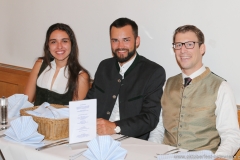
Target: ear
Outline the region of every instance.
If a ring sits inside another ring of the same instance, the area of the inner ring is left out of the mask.
[[[206,48],[205,44],[202,44],[200,47],[200,52],[203,56],[205,54]]]
[[[136,44],[137,49],[138,48],[140,44],[140,38],[139,35],[136,39],[136,43],[135,41]]]
[[[171,50],[173,54],[175,54],[175,50],[172,46],[172,50]]]

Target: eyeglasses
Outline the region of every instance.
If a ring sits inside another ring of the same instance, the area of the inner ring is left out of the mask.
[[[177,50],[181,49],[184,44],[187,49],[193,49],[195,45],[195,43],[203,44],[200,42],[189,41],[184,43],[179,42],[175,43],[171,43],[173,44],[173,48]]]

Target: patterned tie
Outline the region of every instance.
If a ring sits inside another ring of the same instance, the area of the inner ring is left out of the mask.
[[[185,87],[190,84],[190,82],[193,80],[189,77],[185,77],[187,78],[184,78],[184,87]]]

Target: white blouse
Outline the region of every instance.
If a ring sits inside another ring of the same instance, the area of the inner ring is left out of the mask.
[[[54,59],[51,63],[52,68],[50,70],[50,68],[48,65],[46,68],[41,74],[38,78],[37,81],[37,86],[50,90],[57,93],[62,94],[66,93],[69,90],[67,89],[66,88],[69,76],[68,71],[68,67],[63,67],[60,69],[52,86],[52,90],[51,87],[52,80],[56,70],[56,64]]]

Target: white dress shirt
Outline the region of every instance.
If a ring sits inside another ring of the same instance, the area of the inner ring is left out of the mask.
[[[231,159],[235,153],[236,153],[240,146],[240,133],[238,121],[237,108],[232,89],[231,88],[229,84],[225,81],[223,81],[219,87],[217,99],[215,103],[216,105],[215,116],[216,114],[216,129],[217,129],[221,139],[221,143],[216,152],[215,155],[220,156],[227,159]],[[148,140],[154,142],[158,143],[162,143],[164,135],[164,129],[162,117],[162,112],[161,112],[158,125],[157,126],[150,134],[150,136]],[[183,73],[182,72],[183,79],[186,77],[191,77],[189,78],[193,79],[201,74],[206,70],[205,66],[202,66],[201,68],[189,76],[188,76]]]
[[[120,120],[119,104],[119,96],[118,94],[113,110],[109,119],[109,121],[114,122]],[[122,67],[118,62],[120,69],[119,74],[123,75],[122,76],[122,79],[124,79],[124,74],[131,65],[135,59],[136,58],[136,54],[134,57],[135,58],[133,58],[129,61],[122,65]]]

